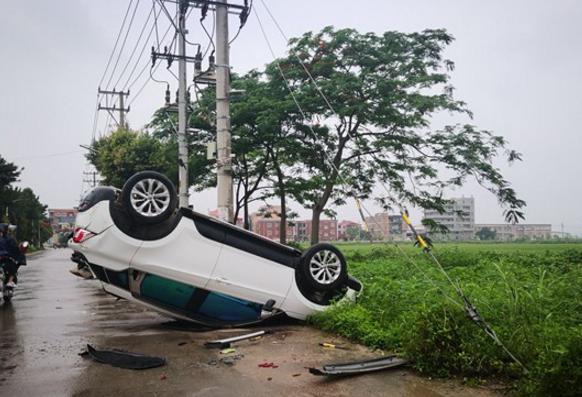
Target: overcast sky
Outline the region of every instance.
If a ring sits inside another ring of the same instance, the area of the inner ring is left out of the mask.
[[[582,235],[581,197],[582,117],[582,2],[574,0],[545,1],[385,0],[380,1],[314,0],[267,1],[273,13],[289,37],[330,25],[380,33],[389,30],[409,32],[432,28],[446,28],[456,39],[444,54],[457,64],[452,79],[456,96],[467,102],[475,115],[473,123],[507,138],[512,147],[523,153],[524,161],[509,167],[500,163],[501,169],[528,204],[526,214],[528,223],[551,223],[558,231],[562,222],[566,231]],[[0,46],[2,57],[0,64],[0,155],[25,168],[20,181],[22,186],[30,186],[49,207],[72,207],[78,203],[85,164],[80,144],[88,144],[91,139],[97,89],[130,0],[56,0],[48,2],[3,2],[0,18]],[[253,14],[231,48],[231,63],[234,71],[241,73],[253,68],[260,68],[272,59]],[[136,92],[150,78],[147,72],[132,86],[131,109],[128,118],[132,128],[140,128],[148,122],[153,111],[163,104],[164,85],[150,81],[138,97]],[[152,7],[152,0],[140,0],[131,30],[110,87],[119,79],[122,88],[134,63],[120,76]],[[494,197],[472,183],[450,194],[476,197],[476,222],[502,222],[502,216]],[[259,0],[255,0],[255,6],[278,55],[285,52],[285,41],[273,26]],[[199,10],[194,10],[189,19],[189,39],[206,45],[209,41],[198,24]],[[190,198],[196,209],[203,212],[215,207],[215,191],[208,191]],[[359,219],[352,203],[339,210],[340,219]],[[176,80],[160,68],[155,78],[170,81],[173,91],[177,88]],[[99,114],[98,134],[107,133],[106,113]],[[151,39],[137,70],[147,63]],[[161,15],[160,35],[165,31],[169,19]],[[231,17],[231,35],[237,30],[238,18]],[[212,16],[207,21],[208,30],[212,28]],[[466,122],[459,118],[448,122]]]

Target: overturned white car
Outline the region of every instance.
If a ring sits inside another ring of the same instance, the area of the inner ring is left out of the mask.
[[[354,299],[362,290],[361,282],[348,275],[346,262],[340,251],[330,244],[318,244],[304,252],[272,241],[246,230],[185,208],[178,208],[176,190],[168,178],[156,172],[144,171],[131,177],[121,190],[110,187],[97,187],[86,195],[80,205],[73,237],[69,244],[74,250],[72,258],[75,262],[87,264],[106,291],[118,297],[138,302],[175,318],[216,326],[237,325],[256,322],[282,312],[293,318],[302,319],[329,306],[331,302],[340,299]]]

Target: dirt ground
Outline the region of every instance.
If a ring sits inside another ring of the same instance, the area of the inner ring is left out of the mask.
[[[427,397],[448,396],[475,396],[491,397],[501,395],[490,389],[468,387],[457,381],[432,380],[418,376],[408,369],[403,368],[350,377],[330,378],[310,375],[305,367],[320,367],[325,364],[377,357],[381,354],[290,320],[282,320],[254,328],[211,330],[176,322],[126,301],[117,300],[101,291],[98,282],[79,279],[67,272],[73,265],[69,260],[70,250],[60,249],[46,252],[30,259],[27,267],[21,270],[20,283],[13,302],[0,306],[0,396],[251,396],[391,396]],[[140,371],[122,369],[100,364],[78,355],[88,343],[98,348],[124,350],[166,357],[167,366]],[[236,352],[224,355],[217,349],[204,348],[205,341],[253,332],[261,329],[270,329],[273,333],[252,341],[244,341],[234,345]],[[320,342],[346,343],[348,350],[322,348]],[[259,363],[272,362],[278,368],[260,368]]]

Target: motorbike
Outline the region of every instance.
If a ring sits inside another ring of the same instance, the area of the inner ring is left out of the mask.
[[[25,241],[19,244],[19,250],[21,254],[21,258],[14,258],[13,256],[4,254],[0,256],[0,294],[3,298],[5,303],[9,303],[14,294],[14,288],[7,285],[8,281],[9,273],[6,269],[11,266],[26,265],[26,259],[25,254],[28,248],[29,243]],[[16,282],[16,276],[15,279]]]

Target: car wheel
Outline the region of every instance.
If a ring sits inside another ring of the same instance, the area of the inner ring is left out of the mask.
[[[172,182],[163,174],[153,171],[144,171],[135,174],[127,180],[123,187],[121,194],[121,201],[124,208],[129,215],[135,220],[140,223],[147,224],[159,223],[167,219],[173,213],[177,206],[177,195],[176,190]]]
[[[322,243],[313,246],[306,251],[301,257],[300,266],[301,278],[307,287],[315,291],[328,291],[336,289],[346,281],[347,277],[347,265],[344,257],[340,251],[331,244]]]

